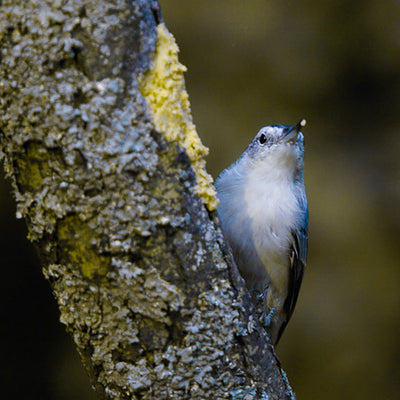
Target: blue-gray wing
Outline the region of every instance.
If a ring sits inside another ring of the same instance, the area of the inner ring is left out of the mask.
[[[290,263],[289,282],[288,295],[284,304],[284,310],[287,318],[279,330],[278,341],[293,313],[296,304],[306,265],[308,242],[308,212],[305,217],[305,223],[303,227],[292,231],[292,237],[293,239],[290,251]]]

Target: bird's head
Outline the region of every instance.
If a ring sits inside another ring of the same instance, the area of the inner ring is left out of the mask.
[[[306,123],[305,119],[301,119],[295,126],[281,125],[272,125],[261,128],[257,134],[242,155],[241,160],[247,172],[254,171],[259,175],[275,173],[296,177],[298,174],[302,174],[303,168],[304,144],[304,137],[301,131],[302,127],[304,127]]]

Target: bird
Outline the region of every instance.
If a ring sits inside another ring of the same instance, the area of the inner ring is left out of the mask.
[[[306,119],[301,119],[296,125],[272,125],[261,128],[255,137],[237,160],[220,174],[215,183],[219,202],[217,212],[223,234],[232,251],[233,257],[241,275],[244,279],[254,304],[259,311],[258,315],[269,334],[272,344],[276,346],[294,310],[303,278],[307,258],[309,213],[304,181],[304,136],[301,130],[306,125]]]

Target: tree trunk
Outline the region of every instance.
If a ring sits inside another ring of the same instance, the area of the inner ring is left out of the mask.
[[[61,319],[72,336],[99,397],[109,399],[287,399],[295,398],[266,335],[254,314],[249,295],[226,247],[214,213],[217,204],[211,179],[206,172],[203,157],[206,152],[195,131],[183,79],[184,68],[178,61],[176,44],[162,21],[158,2],[149,0],[130,1],[114,0],[34,0],[26,1],[4,0],[0,7],[1,80],[0,85],[1,156],[8,176],[14,185],[18,217],[27,220],[30,240],[39,247],[45,277],[49,280],[60,309]]]

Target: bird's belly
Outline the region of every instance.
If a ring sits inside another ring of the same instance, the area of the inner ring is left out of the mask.
[[[289,247],[287,235],[280,237],[270,232],[265,232],[263,236],[256,234],[253,240],[256,252],[263,265],[270,282],[269,284],[271,289],[281,295],[287,292],[289,276]]]
[[[270,284],[279,294],[287,291],[289,272],[289,256],[292,238],[291,231],[297,222],[296,217],[298,214],[298,201],[290,185],[283,183],[271,183],[249,182],[244,194],[247,213],[250,219],[250,230],[254,249],[263,266],[270,280]]]

